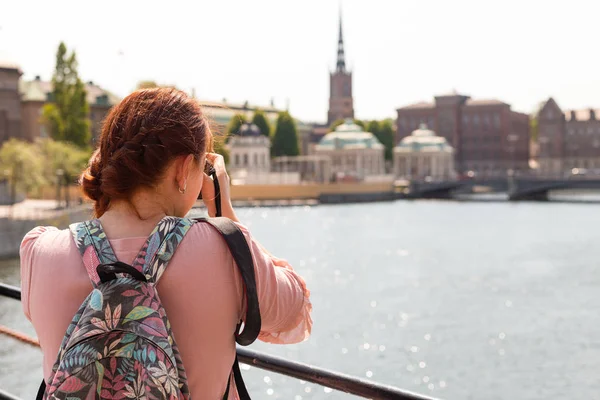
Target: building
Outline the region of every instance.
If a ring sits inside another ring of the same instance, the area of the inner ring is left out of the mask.
[[[340,15],[336,70],[330,73],[330,90],[328,119],[328,125],[339,119],[354,119],[354,112],[352,92],[352,73],[346,69],[343,37],[342,24],[342,20]]]
[[[316,154],[320,156],[328,156],[331,160],[330,171],[335,177],[350,176],[358,179],[362,179],[371,176],[381,176],[385,174],[385,160],[384,158],[385,148],[372,133],[363,131],[361,127],[357,125],[351,120],[346,120],[343,124],[337,127],[334,132],[330,132],[323,137],[315,149]]]
[[[509,169],[524,171],[529,170],[530,136],[528,115],[511,110],[510,105],[498,100],[487,100],[473,99],[455,92],[445,95],[436,96],[433,102],[422,102],[397,109],[396,134],[397,142],[409,135],[423,123],[446,139],[455,151],[455,166],[460,173],[472,171],[477,174],[495,176],[505,175]]]
[[[215,102],[206,102],[200,101],[207,116],[218,128],[224,130],[234,116],[238,114],[243,114],[249,122],[251,121],[256,111],[261,110],[264,114],[274,130],[278,115],[282,110],[275,108],[272,102],[270,106],[262,107],[252,105],[247,102],[241,104],[229,103],[224,99],[221,103]]]
[[[394,149],[393,163],[394,167],[394,176],[398,178],[403,178],[413,180],[422,180],[443,181],[453,179],[457,176],[454,169],[454,149],[448,142],[446,138],[439,136],[433,131],[428,129],[426,124],[421,124],[419,128],[411,133],[411,135],[404,137]]]
[[[211,127],[215,133],[225,133],[227,126],[233,117],[238,114],[243,114],[249,122],[251,121],[256,111],[261,110],[270,124],[273,134],[276,127],[277,119],[279,114],[282,110],[275,107],[272,101],[270,106],[260,107],[262,106],[252,105],[247,102],[240,104],[229,103],[224,99],[222,103],[212,102],[201,102],[204,111],[211,123]],[[300,142],[300,148],[301,154],[308,154],[309,150],[310,137],[312,130],[312,125],[303,122],[299,120],[295,119],[297,132]]]
[[[569,174],[575,169],[600,169],[600,109],[562,110],[554,99],[550,98],[544,103],[537,116],[538,120],[538,160],[539,173],[545,175],[560,175]]]
[[[0,143],[1,143],[12,137],[20,137],[21,133],[22,119],[22,115],[21,104],[18,86],[20,78],[22,74],[20,68],[16,65],[9,63],[0,62]]]
[[[229,140],[228,144],[229,156],[229,168],[232,172],[242,169],[249,172],[270,172],[270,139],[262,134],[257,126],[253,124],[246,123],[241,126],[239,135],[232,136]]]
[[[52,86],[51,82],[41,80],[40,76],[36,76],[32,81],[20,81],[19,89],[21,96],[21,100],[23,119],[21,137],[30,141],[40,137],[48,137],[49,135],[41,120],[43,110],[43,106],[51,100]],[[89,107],[89,116],[91,124],[92,143],[96,142],[100,134],[103,120],[112,106],[120,102],[120,98],[90,81],[85,84],[87,100]]]
[[[246,123],[241,126],[239,135],[232,136],[229,140],[227,147],[229,151],[229,164],[228,169],[232,184],[236,185],[251,184],[298,184],[300,181],[300,174],[296,171],[272,171],[270,156],[270,139],[262,134],[259,128],[254,124]]]
[[[347,70],[346,66],[342,24],[342,20],[340,15],[339,26],[339,32],[336,61],[336,67],[334,71],[330,72],[330,87],[329,106],[327,118],[327,123],[316,123],[310,124],[310,130],[301,136],[302,142],[303,154],[314,155],[316,146],[325,135],[330,132],[330,127],[332,123],[338,120],[354,119],[354,114],[352,80],[352,72]]]

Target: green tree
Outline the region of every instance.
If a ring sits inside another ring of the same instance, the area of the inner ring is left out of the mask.
[[[4,143],[0,149],[0,170],[9,183],[11,204],[15,204],[18,192],[26,193],[37,190],[46,183],[43,172],[46,167],[36,148],[33,144],[13,138]]]
[[[68,56],[66,45],[61,42],[57,51],[55,71],[52,80],[52,91],[50,97],[51,101],[43,107],[43,120],[49,130],[51,137],[57,140],[70,142],[80,147],[89,147],[91,137],[90,122],[88,118],[89,108],[87,103],[85,86],[78,75],[76,55],[74,51]]]
[[[242,125],[243,124],[247,122],[247,117],[243,114],[239,113],[234,115],[231,119],[229,123],[226,131],[228,135],[237,135],[239,132]]]
[[[66,206],[69,207],[69,191],[68,187],[74,184],[77,177],[85,167],[91,155],[91,150],[87,149],[85,150],[67,142],[61,142],[50,139],[39,139],[36,143],[36,150],[40,156],[44,161],[44,177],[47,182],[52,182],[58,185],[57,178],[57,174],[60,170],[62,178],[60,185],[66,187],[65,194],[65,198]]]
[[[372,133],[373,133],[377,138],[380,130],[380,125],[379,121],[375,120],[371,120],[373,121],[369,121],[366,125],[366,131]]]
[[[260,130],[262,134],[268,137],[270,137],[271,132],[271,128],[269,123],[263,111],[261,110],[256,110],[253,116],[252,123],[256,125]]]
[[[330,131],[334,131],[338,126],[344,123],[345,123],[346,120],[344,119],[338,119],[331,124],[329,128]],[[360,120],[356,119],[354,119],[353,122],[357,125],[359,125],[364,131],[366,128],[366,126],[364,122]]]
[[[539,130],[538,117],[539,116],[535,115],[531,117],[530,116],[529,125],[530,135],[530,139],[533,143],[537,143],[539,136]]]
[[[299,155],[299,150],[298,139],[295,122],[291,116],[286,110],[278,114],[275,132],[272,139],[271,154],[273,156],[295,156]]]
[[[56,179],[56,171],[62,170],[65,178],[65,184],[71,184],[75,183],[75,179],[85,167],[91,155],[91,151],[82,149],[69,143],[56,141],[49,139],[39,139],[36,143],[38,151],[45,164],[44,175],[46,180],[51,182]]]
[[[385,147],[385,160],[393,160],[394,136],[394,132],[393,128],[392,121],[388,119],[378,122],[378,127],[377,132],[373,132],[377,138]]]
[[[229,152],[225,144],[226,142],[226,137],[224,136],[213,136],[213,152],[222,155],[226,166],[227,165],[229,164]]]

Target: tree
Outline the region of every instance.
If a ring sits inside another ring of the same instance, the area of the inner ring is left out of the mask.
[[[46,180],[52,182],[55,178],[57,170],[62,170],[65,178],[65,183],[69,185],[74,183],[75,179],[85,167],[91,155],[91,151],[81,149],[69,143],[55,141],[51,139],[40,139],[36,142],[37,150],[45,163],[44,175]]]
[[[346,122],[346,120],[344,119],[338,119],[331,124],[329,130],[331,131],[330,132],[335,130],[338,126]],[[356,119],[354,119],[353,122],[364,130],[366,129],[365,123],[363,121]]]
[[[4,143],[0,149],[0,170],[9,183],[11,204],[15,204],[18,191],[25,193],[36,190],[46,183],[43,174],[45,166],[42,159],[33,144],[13,138]]]
[[[270,137],[271,132],[271,128],[269,123],[263,111],[261,110],[256,110],[253,117],[252,122],[254,124],[259,128],[262,134],[268,137]]]
[[[77,73],[77,62],[74,50],[69,56],[65,44],[61,42],[57,51],[55,71],[52,80],[52,91],[50,97],[51,102],[43,106],[43,121],[48,127],[51,137],[57,140],[70,142],[82,148],[89,146],[91,137],[90,122],[88,118],[89,108],[86,97],[86,91],[83,83]]]
[[[272,142],[271,152],[272,156],[295,156],[299,155],[299,150],[298,139],[295,122],[291,116],[286,110],[278,114],[276,127]]]
[[[531,117],[530,116],[529,124],[530,138],[531,142],[536,143],[537,143],[539,136],[539,128],[538,117],[539,116],[535,115]]]
[[[380,130],[380,125],[379,121],[375,120],[371,120],[373,121],[369,121],[366,125],[366,131],[372,133],[373,133],[377,138]]]
[[[242,125],[243,124],[247,122],[247,118],[244,114],[238,113],[233,116],[230,121],[227,128],[227,133],[230,135],[235,135],[239,134],[240,129]]]
[[[229,164],[229,152],[225,144],[226,140],[226,136],[221,135],[219,136],[213,136],[213,147],[212,151],[215,153],[219,154],[224,157],[223,158],[226,166],[227,165]]]
[[[49,139],[39,139],[36,143],[36,150],[40,156],[44,161],[45,166],[44,171],[44,177],[47,182],[55,182],[58,186],[57,190],[63,186],[66,188],[65,195],[65,201],[67,208],[69,205],[69,187],[75,183],[76,178],[85,167],[91,155],[91,150],[84,150],[76,146],[66,142],[60,142]],[[57,176],[59,170],[62,177],[61,182],[57,182]]]
[[[385,147],[385,160],[393,160],[394,136],[394,132],[393,128],[392,121],[388,119],[378,122],[378,128],[377,132],[373,132],[377,138]]]

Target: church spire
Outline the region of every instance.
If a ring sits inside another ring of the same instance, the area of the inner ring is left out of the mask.
[[[342,20],[341,11],[340,9],[339,24],[339,37],[338,42],[337,59],[336,72],[346,72],[345,58],[344,49],[343,37],[342,24]]]

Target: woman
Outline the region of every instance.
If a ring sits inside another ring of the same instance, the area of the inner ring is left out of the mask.
[[[262,323],[259,339],[272,343],[297,343],[308,338],[312,325],[309,293],[303,280],[286,261],[274,257],[263,248],[239,222],[230,201],[229,180],[222,157],[212,153],[212,134],[199,104],[183,92],[172,89],[151,89],[134,92],[111,110],[104,123],[99,144],[80,180],[84,193],[94,201],[94,210],[119,261],[131,263],[158,222],[165,216],[185,217],[201,194],[210,216],[216,213],[214,184],[204,172],[206,160],[214,165],[221,188],[222,215],[238,223],[249,245],[254,263]],[[190,229],[176,251],[157,288],[173,330],[185,369],[192,399],[221,399],[226,390],[235,354],[234,332],[244,310],[243,284],[230,252],[219,234],[207,224],[195,223]],[[42,348],[44,378],[48,380],[64,334],[73,316],[93,287],[70,232],[52,227],[37,227],[26,235],[21,246],[22,308],[36,330]],[[234,390],[229,392],[229,398],[237,398]]]

